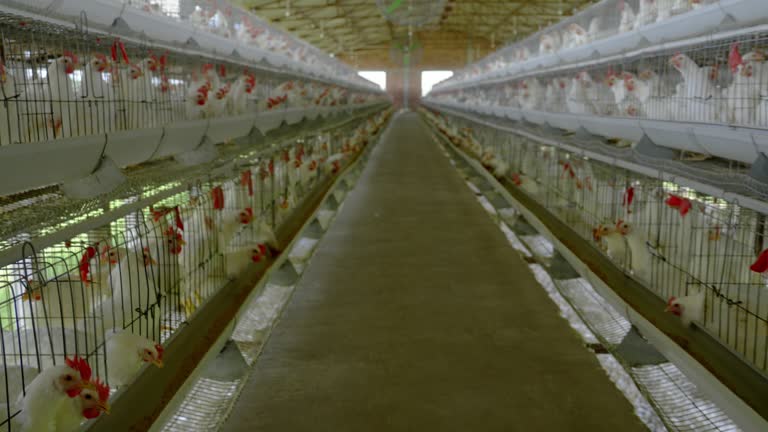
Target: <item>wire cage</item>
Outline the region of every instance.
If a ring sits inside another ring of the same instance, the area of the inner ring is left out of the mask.
[[[515,135],[500,138],[494,128],[459,120],[463,127],[470,127],[472,139],[462,136],[450,140],[474,155],[483,154],[483,161],[495,159],[504,161],[505,169],[499,172],[499,163],[485,165],[498,177],[516,187],[540,203],[613,261],[621,269],[664,300],[699,297],[703,303],[702,314],[687,319],[695,322],[755,368],[764,372],[768,371],[768,278],[758,264],[766,253],[766,214],[661,179],[644,176],[625,169]],[[452,136],[444,117],[433,117],[438,123],[438,129]]]
[[[681,48],[672,47],[654,52],[622,57],[620,63],[592,63],[579,67],[564,68],[498,83],[484,85],[459,91],[437,93],[437,100],[464,103],[468,105],[518,107],[525,111],[540,111],[586,115],[731,125],[768,128],[768,65],[763,47],[768,36],[764,31],[713,40],[708,40]],[[501,99],[501,93],[509,96]]]
[[[617,54],[627,48],[635,47],[646,36],[645,31],[673,18],[717,4],[717,0],[605,0],[589,7],[570,17],[565,18],[519,41],[504,47],[481,60],[456,73],[453,78],[434,88],[438,90],[444,86],[483,76],[487,78],[500,71],[511,73],[524,69],[529,70],[557,65],[562,60],[569,61],[589,58],[592,52],[599,51],[602,55]],[[689,36],[714,30],[720,22],[704,17],[700,32],[695,25],[683,34]],[[606,43],[596,47],[593,43],[613,37],[626,39],[630,45],[626,46],[620,41],[616,49]],[[674,39],[677,32],[672,31],[668,37]],[[719,17],[720,12],[711,15]]]
[[[257,47],[261,49],[286,56],[296,61],[316,67],[326,72],[346,76],[355,76],[352,70],[329,57],[316,48],[296,38],[285,32],[269,26],[265,21],[253,14],[224,0],[122,0],[124,4],[155,15],[159,15],[187,23],[194,28],[222,38],[235,40],[246,46]]]
[[[362,104],[372,100],[373,96],[361,91],[348,92],[341,87],[305,81],[295,77],[288,80],[275,74],[256,73],[245,65],[234,61],[216,61],[189,54],[184,54],[127,42],[119,38],[98,36],[6,14],[0,14],[0,140],[0,145],[46,141],[55,139],[87,136],[122,130],[157,127],[185,120],[210,119],[248,114],[275,108],[308,108],[318,106],[339,106],[349,103]]]
[[[17,430],[16,420],[25,388],[41,370],[63,363],[66,357],[78,355],[88,360],[94,373],[113,387],[126,385],[138,367],[126,374],[120,359],[126,355],[113,341],[127,333],[144,337],[147,343],[162,344],[176,332],[183,331],[183,324],[210,298],[249,266],[280,254],[281,248],[275,233],[300,204],[317,193],[324,180],[338,174],[367,145],[367,137],[380,128],[383,115],[370,121],[361,120],[338,128],[285,141],[278,145],[264,148],[249,157],[240,159],[231,173],[190,180],[186,190],[155,201],[152,205],[114,219],[110,223],[40,250],[32,248],[29,236],[17,235],[12,242],[25,244],[17,261],[4,264],[0,269],[0,348],[3,362],[3,378],[0,382],[0,393],[6,413],[0,425],[1,430]]]

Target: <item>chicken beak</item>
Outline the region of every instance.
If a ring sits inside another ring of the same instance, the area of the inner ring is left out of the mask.
[[[155,366],[159,368],[163,368],[164,364],[162,360],[160,359],[156,359],[151,362],[155,365]]]
[[[669,305],[665,307],[664,312],[672,312],[673,308],[673,306]]]
[[[108,415],[110,414],[110,404],[109,406],[108,402],[105,401],[103,402],[98,402],[97,404],[97,408],[101,410],[103,412]]]

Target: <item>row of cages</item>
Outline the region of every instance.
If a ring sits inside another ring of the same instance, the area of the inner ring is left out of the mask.
[[[463,103],[469,105],[511,107],[523,110],[687,122],[711,123],[768,128],[768,65],[766,61],[768,33],[759,32],[731,38],[706,42],[680,50],[672,48],[647,54],[621,58],[618,63],[596,64],[580,68],[564,68],[559,70],[462,90],[434,92],[430,98],[437,101]]]
[[[0,422],[0,430],[27,430],[31,417],[48,418],[30,398],[54,396],[33,394],[35,378],[78,357],[86,361],[92,374],[112,390],[128,385],[145,363],[162,367],[164,342],[177,332],[184,331],[184,324],[208,299],[251,266],[279,256],[284,245],[275,236],[280,226],[309,198],[323,192],[321,185],[340,174],[366,147],[384,125],[388,113],[382,113],[341,128],[305,136],[265,150],[248,161],[241,161],[229,179],[194,181],[185,192],[167,198],[104,225],[38,251],[26,246],[18,260],[0,267],[0,347],[3,365],[0,389],[5,415]],[[75,424],[90,418],[84,415]]]
[[[185,120],[209,119],[257,113],[262,111],[291,108],[340,107],[364,104],[382,98],[381,94],[347,89],[306,79],[288,79],[275,74],[249,69],[242,64],[223,61],[214,62],[203,57],[159,50],[146,46],[127,44],[118,38],[98,38],[52,26],[26,22],[20,17],[7,17],[0,24],[0,146],[106,133],[112,131],[154,127]]]
[[[191,35],[196,31],[203,31],[232,41],[243,46],[251,46],[276,53],[313,67],[328,74],[345,75],[353,74],[350,69],[311,45],[287,33],[269,25],[261,18],[225,0],[99,0],[99,8],[95,9],[90,1],[68,0],[67,10],[75,11],[81,9],[85,14],[92,13],[97,15],[93,18],[100,18],[99,14],[109,9],[109,3],[116,14],[125,14],[120,9],[127,7],[140,10],[148,14],[179,22],[189,26]],[[11,3],[20,3],[22,7],[47,12],[57,7],[49,0],[6,0]]]
[[[768,11],[761,0],[605,0],[542,30],[524,40],[505,47],[458,73],[451,81],[456,82],[507,69],[541,56],[557,55],[566,60],[575,59],[587,60],[593,51],[604,55],[638,47],[638,43],[643,39],[653,44],[667,42],[681,38],[722,31],[728,21],[734,23],[731,28],[739,28],[768,22]],[[617,41],[618,47],[609,47],[605,43],[597,44],[596,42],[619,37],[626,40]],[[582,54],[568,55],[564,51],[593,46],[594,50],[586,48]],[[629,36],[634,31],[637,36]]]
[[[684,325],[693,320],[758,370],[768,373],[768,232],[767,215],[668,181],[645,176],[532,140],[453,117],[447,118],[439,114],[429,114],[433,122],[453,143],[478,160],[498,178],[507,181],[541,204],[608,257],[618,266],[664,300],[677,299],[703,300],[703,307],[693,307],[681,316]]]

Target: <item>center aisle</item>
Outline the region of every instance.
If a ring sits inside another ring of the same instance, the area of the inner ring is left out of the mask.
[[[607,378],[597,361],[566,322],[520,258],[428,135],[427,129],[415,113],[397,116],[385,140],[376,148],[363,175],[325,237],[266,346],[229,419],[224,431],[336,432],[399,431],[634,431],[647,430],[633,413],[631,405]]]

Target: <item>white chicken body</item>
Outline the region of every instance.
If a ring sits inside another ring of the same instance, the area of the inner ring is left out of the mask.
[[[80,382],[80,373],[67,365],[59,365],[45,369],[28,385],[25,397],[19,401],[17,405],[21,412],[15,420],[20,424],[24,432],[56,432],[56,416],[59,410],[68,400],[67,390],[62,387],[62,377],[71,377],[70,383]]]
[[[113,129],[115,125],[115,97],[113,83],[106,79],[109,69],[109,63],[105,56],[95,56],[85,65],[82,86],[78,95],[79,100],[84,103],[84,107],[77,112],[79,116],[77,129],[81,135],[89,135]]]
[[[146,362],[141,353],[148,352],[154,355],[158,360],[161,355],[157,353],[157,344],[154,342],[140,335],[135,334],[125,331],[108,334],[106,344],[108,379],[110,386],[123,386],[129,383],[140,369]]]
[[[160,282],[161,276],[158,268],[158,264],[153,258],[156,248],[151,245],[144,250],[131,250],[122,258],[117,266],[111,272],[110,279],[112,298],[104,301],[96,308],[103,317],[104,329],[109,330],[121,330],[125,328],[131,328],[145,332],[158,331],[158,324],[162,318],[159,316],[157,304],[160,291]]]
[[[621,11],[620,22],[618,31],[621,33],[632,31],[635,27],[637,20],[635,13],[631,6],[622,0],[619,4]]]

